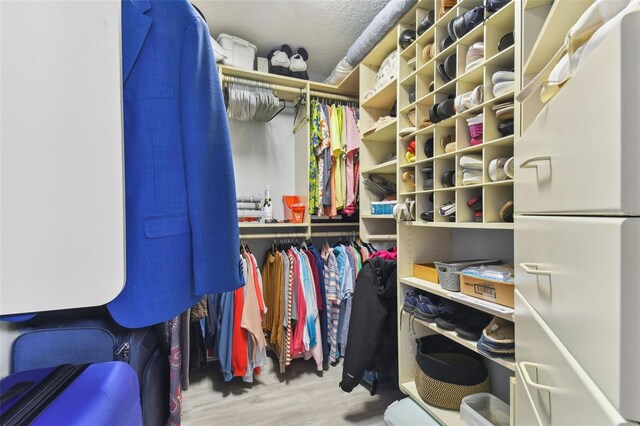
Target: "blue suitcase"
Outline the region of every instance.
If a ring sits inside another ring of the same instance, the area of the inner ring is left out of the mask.
[[[80,364],[113,361],[123,361],[132,366],[138,377],[143,417],[143,423],[148,426],[158,426],[167,424],[169,413],[169,374],[168,357],[159,346],[155,330],[150,327],[135,329],[127,329],[120,326],[109,318],[105,318],[104,311],[100,310],[84,311],[65,311],[53,314],[40,314],[38,321],[27,323],[34,327],[15,338],[13,343],[12,356],[12,373],[65,364]]]
[[[96,364],[68,365],[25,371],[13,374],[0,381],[0,417],[4,426],[32,425],[36,426],[69,425],[108,425],[137,426],[142,425],[142,415],[140,403],[139,387],[136,373],[131,366],[123,362],[116,361]]]

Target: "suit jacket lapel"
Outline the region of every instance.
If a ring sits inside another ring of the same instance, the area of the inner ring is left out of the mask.
[[[125,83],[146,39],[149,30],[151,25],[152,19],[144,14],[151,9],[151,3],[147,0],[122,0],[122,22],[123,72],[123,80]]]

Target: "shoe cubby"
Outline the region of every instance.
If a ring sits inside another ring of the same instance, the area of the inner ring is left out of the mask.
[[[505,181],[498,184],[493,184],[485,186],[483,195],[484,205],[484,223],[507,223],[500,218],[500,211],[505,205],[509,201],[513,202],[513,186],[510,181]]]
[[[452,189],[446,189],[436,190],[434,193],[434,222],[442,224],[443,223],[450,224],[456,222],[450,218],[457,215],[457,205],[456,207],[456,211],[453,215],[449,215],[445,216],[440,213],[440,208],[444,205],[448,203],[456,203],[456,193],[455,189],[451,188]]]
[[[434,129],[432,128],[427,131],[422,133],[415,134],[416,148],[416,163],[420,163],[427,160],[432,159],[435,153],[435,147],[433,144]],[[430,156],[427,156],[428,152],[425,146],[430,138],[431,140],[432,151]]]
[[[483,210],[482,193],[482,187],[478,187],[474,188],[459,189],[456,195],[457,215],[457,223],[472,223],[483,224],[483,215],[481,215],[479,221],[475,215],[476,208],[477,209]],[[468,204],[468,202],[475,199],[478,200],[476,204],[474,204],[472,209]]]
[[[420,223],[433,222],[433,220],[424,220],[421,215],[426,212],[433,212],[432,218],[435,219],[436,212],[434,210],[435,205],[434,202],[435,197],[435,193],[432,192],[430,193],[417,194],[416,199],[416,221]]]
[[[491,15],[487,19],[488,25],[485,25],[485,58],[491,58],[500,53],[498,49],[500,42],[504,36],[510,33],[513,33],[515,28],[515,22],[513,18],[515,13],[515,2],[512,2]]]
[[[492,144],[484,148],[483,162],[484,176],[484,182],[488,184],[493,184],[499,182],[513,181],[507,175],[500,172],[496,175],[499,179],[497,181],[493,181],[490,177],[489,173],[489,169],[493,160],[505,159],[506,160],[514,156],[514,152],[513,145],[509,143],[503,144]],[[502,165],[501,169],[504,171],[504,165],[500,160],[498,163]]]
[[[438,159],[434,161],[434,189],[439,190],[453,188],[455,188],[452,186],[449,187],[442,184],[444,174],[451,172],[455,174],[456,170],[455,158],[448,158],[446,159]],[[454,179],[456,178],[454,175]]]
[[[422,68],[416,75],[416,100],[421,101],[426,97],[434,92],[434,88],[433,84],[434,80],[434,70],[433,66],[427,66]]]

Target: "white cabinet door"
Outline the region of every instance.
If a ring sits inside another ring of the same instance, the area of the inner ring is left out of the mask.
[[[580,426],[589,425],[617,425],[628,424],[605,397],[594,383],[533,310],[518,291],[516,291],[516,358],[519,375],[523,380],[524,388],[533,410],[542,425]],[[606,369],[607,358],[595,335],[593,335],[593,350],[603,352],[602,367]],[[516,406],[516,417],[518,411]]]
[[[515,161],[514,206],[516,213],[621,215],[626,216],[640,216],[640,144],[637,139],[640,121],[640,52],[637,42],[640,38],[640,13],[627,16],[603,41],[597,50],[576,75],[542,111],[515,146]]]
[[[516,216],[514,241],[517,288],[617,409],[628,418],[640,421],[640,373],[637,363],[640,358],[640,291],[640,218],[613,218]]]
[[[54,1],[0,1],[1,77],[0,103],[2,107],[0,129],[0,315],[101,305],[113,300],[125,286],[125,229],[121,41],[121,11],[119,1]]]

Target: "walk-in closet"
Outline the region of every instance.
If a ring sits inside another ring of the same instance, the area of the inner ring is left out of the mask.
[[[0,17],[0,425],[193,426],[197,425],[574,426],[638,425],[640,420],[640,177],[637,123],[640,112],[640,0],[129,0],[36,2],[1,0]]]

